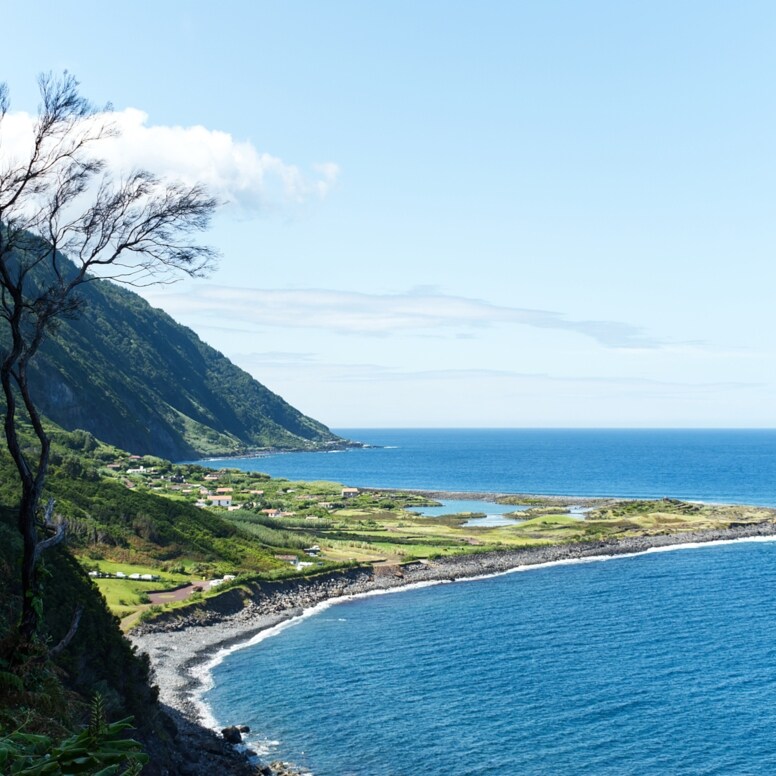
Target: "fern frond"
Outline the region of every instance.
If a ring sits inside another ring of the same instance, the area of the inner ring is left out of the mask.
[[[97,743],[104,737],[106,730],[106,717],[103,697],[100,693],[96,692],[92,700],[90,707],[90,716],[88,728],[89,736],[92,742]]]
[[[14,692],[19,693],[23,692],[24,686],[22,679],[14,673],[0,670],[0,693]]]

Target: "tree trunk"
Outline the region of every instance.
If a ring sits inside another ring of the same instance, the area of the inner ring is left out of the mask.
[[[32,643],[38,630],[40,607],[40,586],[37,571],[41,539],[37,528],[40,495],[48,466],[50,443],[37,412],[31,401],[26,382],[26,361],[19,364],[17,359],[15,373],[11,362],[14,354],[10,354],[0,369],[0,378],[6,403],[5,433],[8,449],[19,473],[21,488],[17,525],[23,545],[21,577],[22,608],[18,628],[19,645],[23,648]],[[40,446],[36,468],[34,472],[23,450],[18,436],[16,395],[14,383],[18,389],[31,421]]]
[[[22,609],[18,629],[18,633],[21,644],[30,644],[33,640],[38,628],[40,591],[38,577],[36,570],[36,551],[38,543],[38,538],[36,525],[37,505],[37,498],[24,487],[24,491],[19,508],[18,521],[18,527],[23,539],[22,571],[21,575],[22,591]]]

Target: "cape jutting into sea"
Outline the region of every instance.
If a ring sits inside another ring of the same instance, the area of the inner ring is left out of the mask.
[[[379,447],[323,453],[293,453],[205,462],[211,466],[224,465],[299,480],[330,480],[356,486],[561,495],[660,498],[666,496],[685,499],[776,506],[776,430],[576,430],[554,429],[483,430],[467,429],[402,430],[336,429],[341,436]]]
[[[776,542],[751,541],[533,569],[485,579],[408,590],[337,603],[296,621],[251,647],[231,652],[213,671],[214,686],[205,697],[218,724],[248,724],[250,745],[269,759],[286,759],[308,767],[317,776],[448,776],[452,774],[772,774],[776,766]],[[294,479],[330,479],[360,486],[375,485],[451,490],[663,497],[776,505],[776,431],[372,431],[346,430],[339,433],[384,447],[333,454],[287,454],[238,464]]]

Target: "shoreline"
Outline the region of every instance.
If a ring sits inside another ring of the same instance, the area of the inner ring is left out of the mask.
[[[289,623],[312,614],[322,606],[375,594],[403,591],[412,587],[479,579],[551,565],[605,560],[616,557],[630,557],[650,552],[683,549],[737,541],[776,540],[776,522],[765,521],[717,529],[623,538],[614,540],[557,545],[542,545],[521,549],[452,556],[426,561],[416,561],[399,566],[364,566],[316,575],[269,582],[251,582],[245,588],[235,588],[182,609],[174,609],[135,629],[127,635],[138,650],[149,655],[161,703],[169,707],[187,728],[191,747],[198,747],[197,729],[203,745],[212,739],[214,720],[200,697],[208,688],[211,669],[230,652],[273,635]],[[226,725],[241,725],[242,720],[221,720]],[[266,769],[267,775],[285,771]],[[284,773],[293,774],[298,772],[290,768]]]

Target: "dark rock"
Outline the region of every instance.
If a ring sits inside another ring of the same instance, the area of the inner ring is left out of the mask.
[[[239,728],[235,726],[230,726],[221,730],[221,734],[222,733],[224,740],[232,744],[237,744],[242,743],[242,739],[241,732]]]

